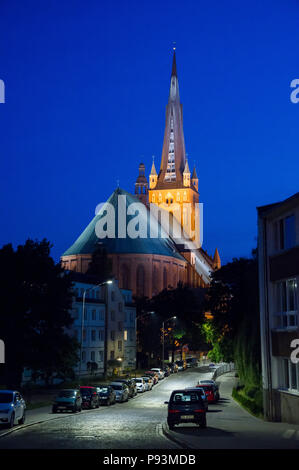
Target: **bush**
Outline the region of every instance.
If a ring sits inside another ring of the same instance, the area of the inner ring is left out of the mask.
[[[262,391],[258,389],[255,389],[254,397],[250,397],[246,395],[244,386],[239,386],[233,389],[232,393],[232,397],[239,403],[248,411],[257,417],[261,417],[263,414]],[[251,390],[251,396],[253,393]]]

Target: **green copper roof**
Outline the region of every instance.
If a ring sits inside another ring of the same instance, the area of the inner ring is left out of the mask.
[[[150,211],[146,208],[146,220],[142,214],[141,218],[147,228],[147,238],[131,238],[127,236],[124,238],[118,238],[118,195],[126,196],[126,210],[131,203],[141,203],[138,199],[131,194],[119,188],[117,188],[104,205],[100,213],[95,216],[83,232],[70,248],[63,253],[63,256],[81,254],[92,254],[101,241],[106,248],[108,253],[156,254],[173,257],[180,259],[184,259],[177,250],[173,242],[170,238],[161,236],[166,234],[159,223],[159,236],[156,238],[150,238],[150,221],[153,216],[150,215]],[[115,213],[115,238],[98,238],[96,231],[96,225],[99,220],[107,214],[104,210],[107,206],[108,202],[114,207]],[[137,215],[127,215],[127,225]]]

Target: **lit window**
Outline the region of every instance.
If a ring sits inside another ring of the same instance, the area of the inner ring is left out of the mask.
[[[128,335],[127,334],[127,330],[125,330],[124,333],[124,341],[127,341]]]

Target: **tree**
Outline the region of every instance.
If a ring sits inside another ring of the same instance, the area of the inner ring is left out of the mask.
[[[112,261],[108,256],[106,248],[103,245],[99,244],[95,250],[92,255],[92,259],[87,270],[87,274],[92,275],[96,275],[99,280],[99,282],[103,282],[112,277]]]
[[[213,319],[203,325],[203,331],[207,340],[213,347],[209,354],[210,358],[218,362],[219,360],[230,361],[235,360],[240,378],[247,389],[259,388],[261,380],[261,364],[259,318],[258,273],[256,251],[253,251],[251,258],[243,258],[235,259],[212,274],[213,278],[207,297],[206,310],[211,312]]]
[[[2,306],[0,316],[0,330],[6,345],[6,363],[0,380],[8,386],[15,387],[20,385],[23,371],[25,367],[31,369],[34,378],[42,378],[48,383],[54,375],[61,377],[72,375],[73,367],[77,362],[77,355],[78,343],[67,333],[73,321],[69,311],[72,305],[72,283],[69,276],[65,272],[50,256],[51,245],[47,240],[35,241],[28,239],[24,245],[19,245],[15,251],[10,243],[0,248],[0,293]]]

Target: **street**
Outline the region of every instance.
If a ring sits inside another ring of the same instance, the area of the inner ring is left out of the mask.
[[[234,373],[225,374],[217,379],[220,389],[220,400],[217,404],[209,405],[207,416],[207,429],[201,429],[190,424],[180,425],[170,432],[166,424],[167,406],[163,402],[169,399],[172,389],[194,386],[200,378],[210,378],[212,374],[200,369],[191,369],[174,374],[158,383],[152,391],[141,394],[125,403],[82,412],[77,414],[65,414],[53,417],[49,408],[44,417],[47,421],[26,427],[16,426],[12,432],[1,430],[0,449],[179,449],[183,448],[198,449],[258,449],[299,449],[299,426],[282,423],[269,423],[253,417],[240,407],[231,397],[231,390],[235,381]],[[29,417],[25,424],[30,424]]]

